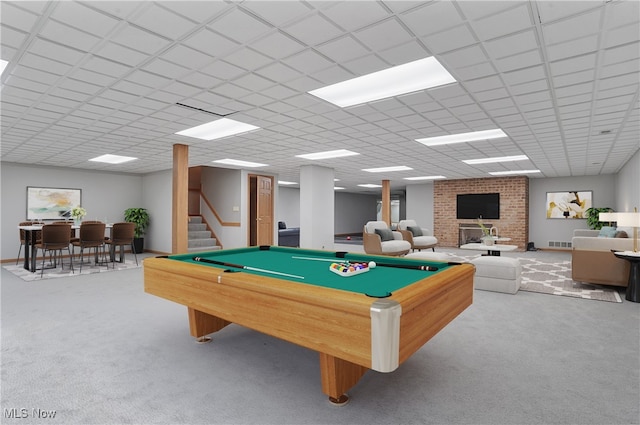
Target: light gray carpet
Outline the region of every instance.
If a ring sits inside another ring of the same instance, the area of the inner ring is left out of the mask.
[[[143,292],[142,268],[27,283],[2,268],[0,288],[1,312],[1,405],[4,424],[439,424],[640,424],[640,304],[630,303],[587,302],[578,299],[521,292],[516,296],[475,290],[473,304],[394,372],[386,374],[369,371],[350,392],[352,401],[344,407],[333,407],[321,392],[317,353],[232,324],[215,335],[211,344],[197,344],[189,335],[186,308]],[[56,417],[44,420],[32,417],[33,409],[56,410]],[[11,409],[26,409],[27,419],[6,418]]]

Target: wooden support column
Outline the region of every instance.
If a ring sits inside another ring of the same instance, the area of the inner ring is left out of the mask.
[[[387,225],[391,226],[391,217],[390,194],[390,180],[382,180],[382,207],[381,211],[382,215],[382,220],[387,223]]]
[[[188,182],[189,178],[188,159],[188,145],[176,144],[173,147],[173,174],[172,225],[172,254],[186,253],[188,248]]]

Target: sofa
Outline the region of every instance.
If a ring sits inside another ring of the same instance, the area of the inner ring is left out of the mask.
[[[278,225],[278,245],[281,246],[295,247],[299,247],[300,243],[300,228],[287,228],[285,222],[279,220]]]
[[[573,280],[581,282],[600,284],[624,287],[628,286],[629,271],[630,267],[628,261],[616,257],[611,251],[629,251],[633,249],[633,239],[629,237],[629,231],[618,231],[614,237],[599,237],[600,231],[596,230],[575,229],[572,241],[572,262],[571,267]]]

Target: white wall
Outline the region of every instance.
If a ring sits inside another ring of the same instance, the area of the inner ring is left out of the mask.
[[[549,241],[571,242],[574,229],[588,229],[585,219],[546,219],[546,193],[552,191],[593,191],[593,207],[605,207],[616,208],[616,183],[614,175],[605,175],[603,176],[589,176],[530,179],[529,184],[529,241],[534,243],[537,248],[547,248]]]
[[[406,190],[406,219],[413,219],[421,227],[429,229],[433,235],[434,233],[434,207],[433,203],[434,189],[433,183],[423,184],[407,185]]]
[[[163,171],[144,175],[142,179],[142,197],[141,206],[148,210],[150,217],[150,224],[145,236],[144,249],[160,253],[172,253],[172,201],[173,175],[172,170]]]
[[[276,204],[275,221],[283,221],[288,228],[300,227],[300,191],[298,188],[294,188],[283,186],[279,186],[279,191]]]
[[[619,212],[632,212],[636,207],[640,212],[640,149],[627,162],[616,176],[616,203],[614,209]]]
[[[1,246],[0,251],[0,259],[16,258],[19,245],[17,224],[26,219],[26,186],[69,188],[77,188],[82,190],[81,204],[87,211],[87,219],[107,220],[110,222],[123,221],[124,210],[131,207],[145,207],[142,194],[143,190],[143,177],[139,175],[83,170],[58,167],[36,166],[3,162],[0,165],[1,186],[0,231]]]

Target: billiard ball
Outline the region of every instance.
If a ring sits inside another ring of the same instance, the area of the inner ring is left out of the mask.
[[[370,261],[368,265],[370,269],[371,268],[375,268],[376,267],[376,263],[374,261]]]

